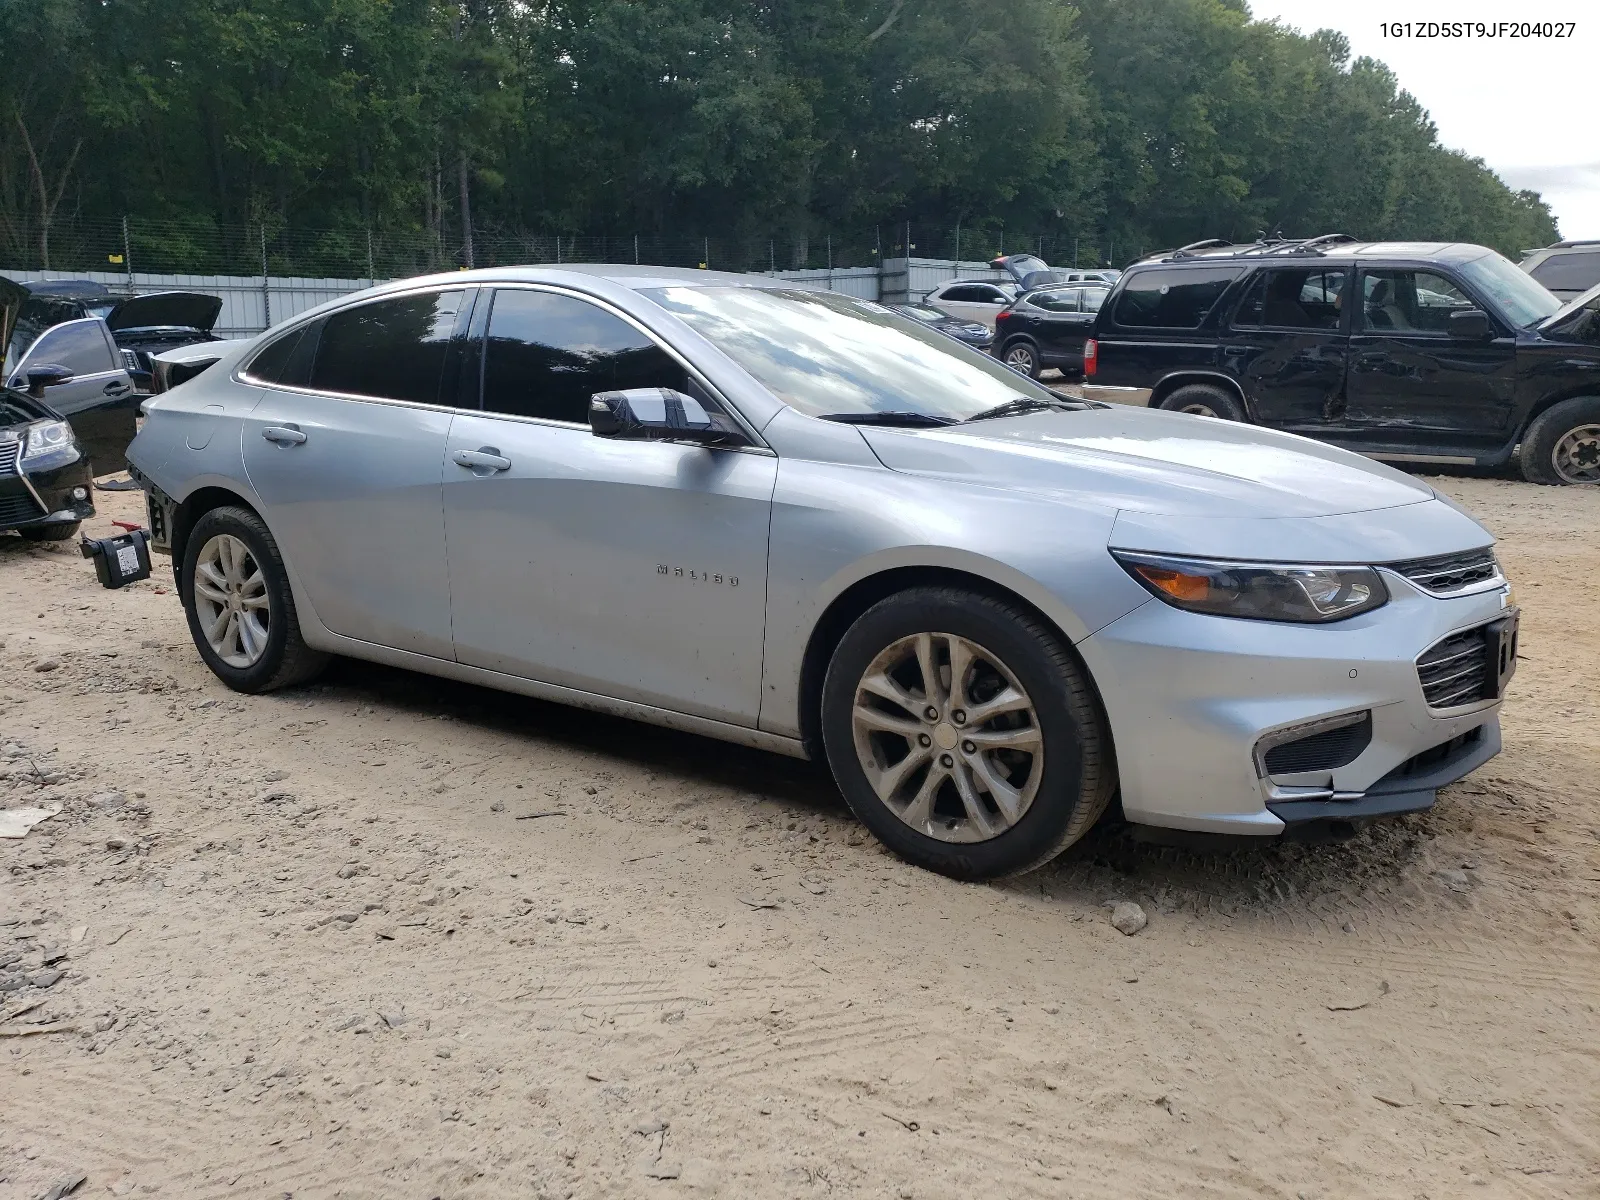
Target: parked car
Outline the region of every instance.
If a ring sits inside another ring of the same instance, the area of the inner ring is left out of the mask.
[[[1600,483],[1600,348],[1576,341],[1563,322],[1561,301],[1493,250],[1467,244],[1367,243],[1331,235],[1316,239],[1184,250],[1141,261],[1128,269],[1105,301],[1084,354],[1089,395],[1273,427],[1312,437],[1382,460],[1499,466],[1517,456],[1526,479],[1546,483]]]
[[[961,280],[957,279],[940,286],[927,294],[924,303],[958,319],[979,323],[992,332],[996,315],[1012,302],[1020,290],[1017,285],[980,280]]]
[[[111,474],[125,468],[124,452],[136,433],[136,411],[140,399],[123,351],[118,348],[104,319],[92,315],[51,326],[31,344],[6,382],[11,390],[31,392],[71,424],[78,444],[95,475]]]
[[[130,453],[201,659],[231,688],[252,694],[312,678],[331,654],[347,654],[826,762],[859,818],[905,859],[957,877],[987,879],[1036,867],[1082,836],[1116,795],[1130,822],[1266,837],[1428,807],[1436,790],[1497,753],[1501,697],[1515,664],[1517,615],[1486,529],[1422,482],[1347,452],[1268,430],[1060,397],[989,357],[873,302],[775,279],[654,267],[571,265],[478,270],[388,284],[296,316],[147,406],[148,418]]]
[[[987,349],[994,338],[993,330],[980,323],[953,317],[938,309],[926,304],[898,304],[890,306],[894,311],[923,323],[964,343],[979,349]]]
[[[1560,299],[1566,301],[1575,299],[1600,283],[1600,240],[1562,241],[1550,247],[1531,251],[1521,260],[1520,267]]]
[[[137,295],[116,294],[104,285],[91,280],[57,280],[24,283],[29,294],[6,346],[5,374],[8,380],[35,340],[54,325],[95,316],[105,321],[139,391],[150,391],[150,355],[178,347],[216,339],[212,332],[223,304],[219,297],[198,292],[170,291]]]
[[[44,387],[60,374],[46,367],[35,370],[31,393],[7,387],[0,389],[0,532],[12,530],[31,540],[60,540],[74,536],[82,520],[93,515],[92,482],[88,462],[69,423],[43,399]],[[24,290],[0,277],[0,344],[9,338],[13,324],[27,296]]]
[[[1050,286],[1025,293],[996,316],[996,331],[991,352],[1012,367],[1036,379],[1045,368],[1054,367],[1071,377],[1082,375],[1084,343],[1092,333],[1097,313],[1108,291],[1106,286]]]

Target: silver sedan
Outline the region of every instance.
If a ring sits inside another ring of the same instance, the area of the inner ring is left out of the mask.
[[[169,552],[198,653],[230,688],[257,693],[310,679],[332,655],[348,655],[598,710],[827,763],[851,809],[889,846],[911,861],[960,878],[991,878],[1037,867],[1077,840],[1116,799],[1128,821],[1190,831],[1275,837],[1416,809],[1499,750],[1498,706],[1515,663],[1517,615],[1485,529],[1422,482],[1324,444],[1222,421],[1072,400],[873,302],[765,278],[642,267],[504,268],[415,279],[343,298],[273,329],[154,401],[129,457],[148,494],[154,545]]]

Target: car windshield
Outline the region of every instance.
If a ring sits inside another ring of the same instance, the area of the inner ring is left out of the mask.
[[[1053,393],[993,359],[879,304],[834,292],[737,287],[669,287],[644,293],[703,335],[791,407],[811,416],[885,413],[912,414],[949,420],[964,420],[1018,398],[1057,402]]]
[[[1462,264],[1461,270],[1468,280],[1490,296],[1513,323],[1523,327],[1532,325],[1552,315],[1562,307],[1562,302],[1533,278],[1497,253],[1491,252],[1478,258]]]

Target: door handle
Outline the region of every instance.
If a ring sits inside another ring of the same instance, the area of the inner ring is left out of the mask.
[[[120,396],[125,394],[131,390],[131,385],[120,381],[113,381],[104,385],[103,394],[109,396]]]
[[[262,429],[262,436],[267,440],[281,446],[290,446],[302,444],[308,440],[307,435],[298,429],[291,426],[279,427],[268,426]]]
[[[464,468],[497,472],[508,470],[512,465],[510,460],[498,454],[494,447],[484,447],[477,451],[457,450],[452,452],[452,461]]]

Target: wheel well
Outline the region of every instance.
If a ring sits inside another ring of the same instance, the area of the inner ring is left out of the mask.
[[[1056,633],[1069,653],[1077,657],[1075,648],[1056,622],[1019,594],[982,576],[951,568],[917,567],[895,568],[856,582],[832,601],[813,628],[803,657],[800,682],[799,713],[802,740],[813,762],[825,762],[825,752],[821,735],[821,702],[824,679],[835,648],[856,619],[881,600],[914,587],[954,586],[999,599],[1023,609]],[[1080,657],[1077,662],[1104,712],[1094,680]]]
[[[1161,380],[1152,391],[1148,404],[1152,408],[1156,407],[1164,398],[1179,388],[1192,384],[1204,384],[1221,387],[1233,393],[1249,413],[1249,406],[1241,387],[1236,381],[1226,375],[1198,373],[1171,375]]]
[[[252,512],[257,511],[245,498],[226,488],[213,486],[198,489],[178,505],[174,518],[171,542],[174,573],[178,574],[181,570],[189,534],[204,514],[214,509],[229,505],[242,507]]]
[[[1559,394],[1543,398],[1535,404],[1517,432],[1516,441],[1520,442],[1526,437],[1528,430],[1535,421],[1546,412],[1560,404],[1577,399],[1600,399],[1600,393],[1579,389],[1566,394]]]

